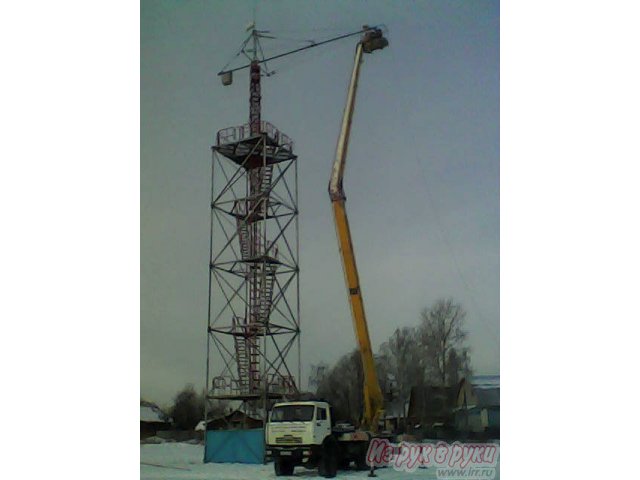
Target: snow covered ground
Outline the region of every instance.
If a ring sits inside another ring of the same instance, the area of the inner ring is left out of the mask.
[[[203,457],[204,447],[200,445],[194,445],[183,443],[165,443],[161,444],[140,445],[140,474],[141,480],[187,480],[191,479],[204,480],[256,480],[266,478],[275,478],[273,464],[259,465],[229,464],[203,464]],[[390,468],[375,470],[379,479],[383,480],[405,480],[413,478],[426,479],[436,479],[435,468],[421,469],[412,474],[396,471]],[[308,470],[302,467],[296,467],[293,478],[319,478],[316,470]],[[367,478],[367,472],[345,471],[339,471],[337,478]],[[499,479],[499,470],[496,478]]]

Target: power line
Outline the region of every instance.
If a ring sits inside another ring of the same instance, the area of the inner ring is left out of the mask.
[[[495,324],[487,320],[482,313],[472,289],[464,276],[451,242],[447,234],[438,208],[432,193],[428,186],[428,182],[424,170],[417,157],[413,157],[417,165],[423,180],[422,184],[427,195],[428,200],[433,211],[437,228],[443,243],[446,247],[453,264],[458,277],[463,287],[469,296],[480,320],[486,325],[493,329],[494,333],[499,334]]]

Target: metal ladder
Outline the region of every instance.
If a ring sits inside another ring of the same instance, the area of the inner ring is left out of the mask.
[[[238,386],[241,391],[246,391],[248,387],[249,372],[250,364],[246,334],[246,328],[243,324],[243,319],[234,316],[233,319],[234,333],[233,337],[236,354],[238,375]]]

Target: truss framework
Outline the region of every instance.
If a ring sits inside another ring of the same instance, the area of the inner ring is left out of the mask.
[[[297,157],[293,152],[293,141],[269,123],[260,121],[260,129],[248,124],[219,130],[212,151],[212,186],[211,195],[208,332],[207,353],[207,377],[208,399],[239,401],[241,410],[264,419],[271,403],[297,394],[300,376],[300,331]]]

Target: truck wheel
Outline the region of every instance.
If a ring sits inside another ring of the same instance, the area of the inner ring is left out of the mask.
[[[292,475],[294,470],[294,466],[292,462],[281,458],[276,458],[274,462],[274,468],[276,476],[285,476]]]
[[[356,469],[360,471],[367,470],[370,468],[367,464],[366,457],[366,452],[364,452],[357,455],[356,460]]]
[[[325,478],[334,478],[337,473],[337,465],[338,461],[337,454],[337,450],[335,444],[332,442],[327,442],[324,446],[322,456],[319,463],[319,474]]]

